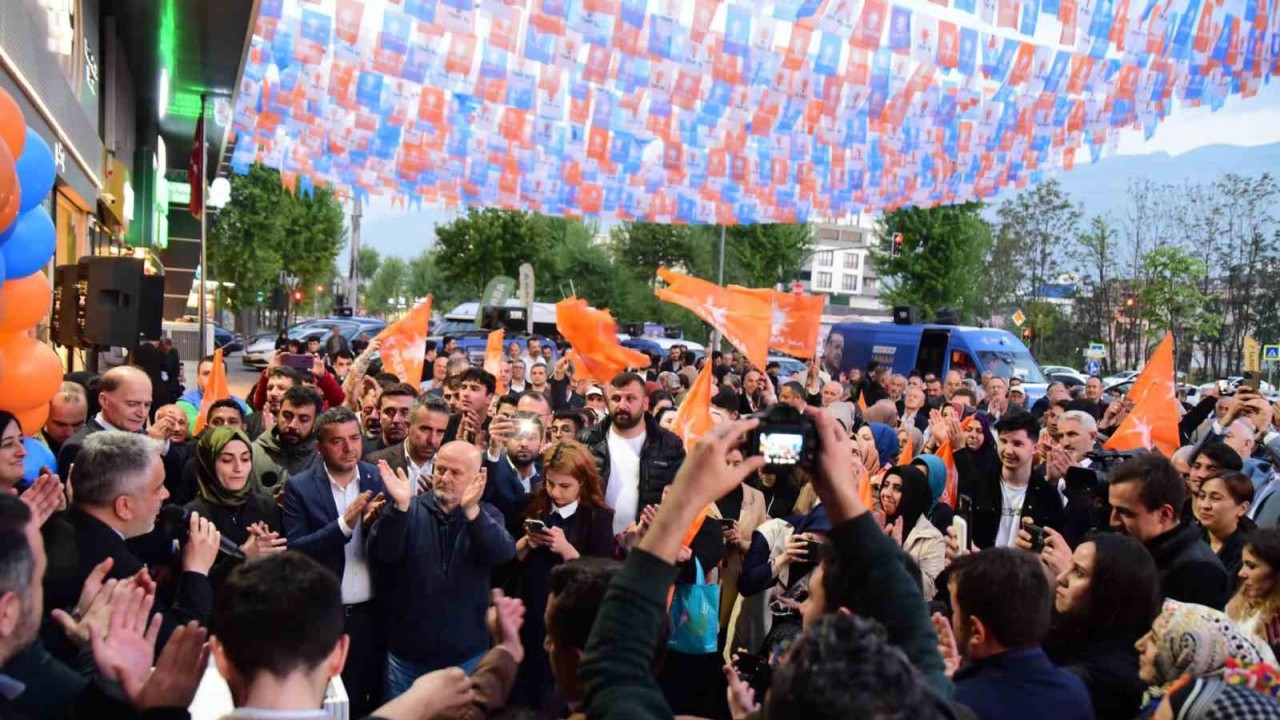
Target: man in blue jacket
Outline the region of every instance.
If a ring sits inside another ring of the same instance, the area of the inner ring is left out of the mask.
[[[485,616],[490,603],[490,578],[493,568],[514,558],[515,546],[498,509],[482,501],[487,479],[481,467],[481,449],[456,440],[441,447],[436,456],[432,492],[414,496],[412,485],[403,471],[394,471],[382,460],[379,467],[391,504],[373,529],[368,551],[382,579],[379,587],[386,590],[391,628],[386,661],[385,697],[395,697],[409,688],[417,677],[441,668],[459,665],[470,672],[490,645]]]
[[[1036,556],[1024,551],[1007,548],[993,548],[961,557],[951,567],[950,591],[954,636],[945,620],[935,616],[944,658],[953,663],[962,658],[966,662],[953,674],[956,701],[972,709],[982,720],[1011,720],[1034,717],[1046,720],[1092,720],[1094,716],[1089,693],[1080,678],[1054,665],[1039,647],[1050,628],[1053,591]]]

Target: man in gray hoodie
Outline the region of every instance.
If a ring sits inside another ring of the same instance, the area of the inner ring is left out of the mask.
[[[303,386],[298,386],[288,389],[281,401],[279,416],[274,428],[261,434],[254,442],[253,470],[265,488],[274,490],[282,487],[289,476],[298,474],[312,465],[318,457],[313,430],[316,417],[321,410],[323,399],[316,390]]]

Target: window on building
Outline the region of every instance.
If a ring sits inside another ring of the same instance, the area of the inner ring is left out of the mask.
[[[856,293],[858,290],[858,275],[846,274],[843,277],[843,289],[844,291]]]
[[[833,251],[829,250],[824,250],[816,253],[816,261],[818,266],[829,267],[833,265]]]
[[[832,288],[832,275],[828,272],[819,272],[816,274],[816,278],[815,286],[819,288]]]
[[[844,269],[857,270],[860,266],[860,254],[856,252],[846,252],[844,255]]]

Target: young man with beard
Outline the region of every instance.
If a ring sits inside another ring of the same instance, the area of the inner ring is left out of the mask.
[[[1013,546],[1024,518],[1030,518],[1035,525],[1062,531],[1064,526],[1063,504],[1056,488],[1047,482],[1042,471],[1033,467],[1040,428],[1039,424],[1027,411],[1011,411],[994,426],[998,438],[998,464],[987,464],[963,443],[963,437],[952,437],[953,447],[962,448],[955,453],[960,493],[972,499],[971,536],[974,545],[980,548]]]
[[[366,455],[364,461],[376,466],[380,461],[386,461],[393,470],[403,470],[416,492],[429,492],[435,456],[443,441],[449,419],[449,410],[442,400],[431,396],[425,396],[413,403],[409,416],[407,436],[403,442]]]
[[[544,435],[543,420],[536,412],[518,412],[511,418],[495,418],[491,424],[488,447],[483,464],[486,474],[487,482],[484,500],[498,508],[503,514],[509,531],[519,526],[528,500],[541,486],[543,481],[541,455]]]
[[[671,483],[685,456],[683,443],[677,435],[661,428],[647,412],[647,397],[644,379],[634,373],[624,372],[615,376],[609,384],[607,398],[610,415],[606,420],[584,431],[580,440],[591,448],[599,464],[601,477],[606,479],[606,503],[615,509],[613,533],[620,534],[637,519],[642,507],[661,504],[663,488]]]
[[[405,383],[394,383],[384,387],[378,400],[378,412],[380,427],[379,434],[372,438],[364,436],[364,455],[368,455],[385,448],[395,447],[403,443],[408,434],[409,414],[417,393],[412,385]]]
[[[266,373],[266,399],[259,411],[248,417],[246,431],[254,439],[274,428],[279,419],[281,402],[287,390],[301,385],[301,380],[296,370],[290,367],[277,365],[269,368]]]
[[[260,435],[254,442],[253,453],[255,474],[264,487],[271,489],[281,487],[288,478],[304,471],[316,463],[317,457],[313,428],[324,401],[317,391],[306,387],[298,386],[287,389],[280,402],[279,418],[274,427]]]

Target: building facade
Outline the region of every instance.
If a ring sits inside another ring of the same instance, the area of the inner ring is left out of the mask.
[[[801,272],[801,281],[806,292],[828,295],[826,314],[840,316],[844,319],[888,320],[892,311],[882,306],[879,299],[880,282],[869,257],[877,245],[874,222],[869,215],[859,215],[847,219],[812,223],[814,248],[806,259]]]

